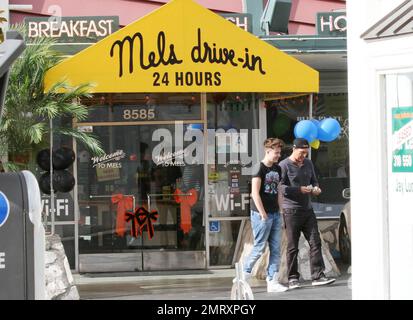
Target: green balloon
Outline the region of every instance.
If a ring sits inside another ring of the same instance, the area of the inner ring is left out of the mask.
[[[276,137],[280,137],[284,135],[289,129],[290,128],[291,120],[289,117],[284,114],[279,114],[276,118],[272,127],[274,136]]]

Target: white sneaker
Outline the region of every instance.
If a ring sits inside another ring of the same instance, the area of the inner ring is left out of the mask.
[[[247,272],[243,272],[243,275],[242,275],[244,282],[245,280],[248,284],[250,282],[252,275],[252,274]],[[236,277],[234,278],[233,279],[233,283],[236,283],[237,279]]]
[[[288,290],[288,288],[279,283],[277,279],[275,278],[272,280],[268,280],[267,278],[267,292],[272,293],[276,292],[276,293],[280,292],[284,292]]]

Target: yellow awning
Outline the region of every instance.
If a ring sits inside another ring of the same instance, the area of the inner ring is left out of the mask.
[[[173,0],[157,10],[123,28],[97,43],[62,62],[48,71],[45,78],[45,91],[49,90],[52,84],[64,78],[70,85],[78,85],[84,83],[91,83],[95,85],[94,92],[275,92],[319,92],[319,76],[317,71],[300,62],[191,0]]]

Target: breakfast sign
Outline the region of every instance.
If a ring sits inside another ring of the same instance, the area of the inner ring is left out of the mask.
[[[263,41],[209,10],[190,0],[173,0],[164,6],[118,31],[49,70],[45,79],[46,92],[55,82],[65,79],[73,86],[88,82],[94,84],[94,92],[318,92],[318,72]]]

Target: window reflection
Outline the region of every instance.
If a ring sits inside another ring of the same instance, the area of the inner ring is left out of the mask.
[[[204,199],[203,180],[203,165],[196,163],[179,163],[175,166],[176,159],[154,162],[152,155],[153,150],[161,142],[152,140],[153,133],[159,127],[142,125],[143,126],[94,126],[93,131],[103,143],[106,156],[99,158],[92,158],[82,146],[78,146],[78,175],[80,218],[80,253],[113,252],[124,252],[135,249],[153,249],[198,250],[204,249],[203,204]],[[158,214],[156,219],[152,218],[153,236],[151,236],[148,220],[141,222],[145,216],[141,213],[139,220],[131,220],[124,223],[125,232],[122,232],[122,221],[119,217],[126,210],[133,212],[140,207],[150,214],[154,209]],[[161,126],[174,136],[175,125]],[[143,223],[142,230],[133,232],[133,221],[137,225]],[[188,204],[189,192],[196,198]],[[183,148],[187,147],[191,142],[184,142]],[[175,150],[175,143],[171,146]],[[179,190],[178,195],[173,194]]]
[[[335,118],[340,124],[342,131],[337,139],[329,143],[321,142],[319,149],[311,148],[311,158],[314,164],[316,174],[319,181],[320,187],[323,191],[318,197],[314,197],[313,202],[313,206],[318,217],[339,217],[342,208],[346,201],[342,196],[342,191],[349,186],[349,151],[348,128],[348,108],[347,93],[330,93],[326,94],[317,94],[313,95],[313,111],[312,118],[319,120],[329,117]],[[295,95],[293,96],[285,96],[278,99],[270,100],[266,102],[267,110],[267,133],[268,137],[276,137],[280,138],[285,142],[287,147],[283,151],[282,157],[280,161],[286,157],[291,153],[292,142],[294,138],[294,128],[297,122],[302,120],[309,119],[310,106],[310,95]]]
[[[242,167],[250,167],[252,163],[243,163],[241,155],[244,153],[251,157],[253,156],[253,149],[257,146],[252,134],[253,129],[258,129],[258,103],[252,94],[244,94],[216,93],[207,96],[208,106],[208,128],[216,130],[219,135],[223,135],[223,141],[218,137],[212,147],[216,149],[211,151],[215,156],[214,164],[208,164],[208,189],[209,213],[210,217],[237,217],[249,215],[249,191],[250,175],[242,174]],[[238,145],[234,152],[234,137],[243,142],[244,146]],[[241,135],[241,130],[245,130],[245,135]],[[225,159],[223,164],[221,159]],[[211,148],[211,144],[207,147]]]
[[[210,236],[210,265],[232,265],[233,258],[235,253],[236,245],[240,230],[241,222],[239,219],[234,221],[221,221],[209,222],[217,225],[216,231],[219,230],[218,232],[210,231],[209,238]],[[210,230],[214,230],[212,227]]]
[[[192,120],[197,120],[201,119],[201,109],[200,105],[199,94],[188,94],[174,95],[158,93],[144,94],[133,93],[123,94],[108,93],[106,94],[96,94],[91,98],[82,100],[82,103],[89,106],[89,115],[88,119],[82,122],[131,122],[142,121],[146,122],[157,121]]]

